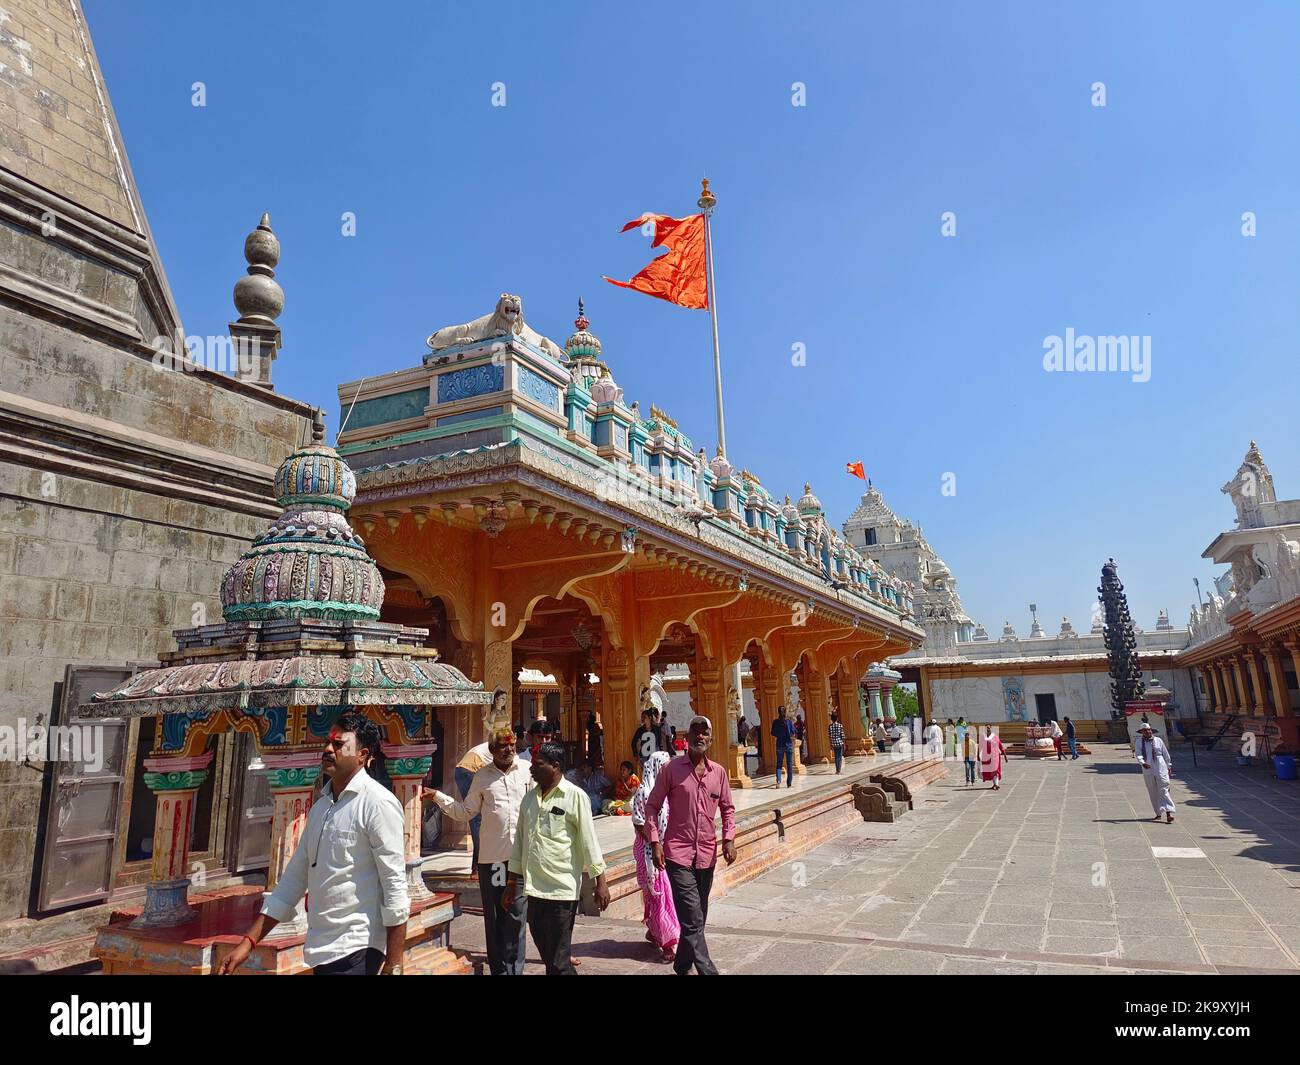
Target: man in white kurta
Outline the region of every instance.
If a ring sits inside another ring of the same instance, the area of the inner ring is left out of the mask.
[[[1175,809],[1170,792],[1170,779],[1172,771],[1172,764],[1169,752],[1163,740],[1154,734],[1150,725],[1144,725],[1139,731],[1135,747],[1137,761],[1141,765],[1144,779],[1157,821],[1163,813],[1167,822],[1173,823]]]

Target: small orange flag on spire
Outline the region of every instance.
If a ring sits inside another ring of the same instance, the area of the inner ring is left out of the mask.
[[[627,223],[622,232],[654,222],[655,234],[651,248],[665,246],[668,252],[656,258],[627,282],[605,277],[612,285],[633,289],[691,309],[708,309],[706,262],[705,219],[703,214],[693,215],[681,219],[649,213]]]
[[[867,480],[863,462],[859,461],[846,463],[846,472],[863,480]]]

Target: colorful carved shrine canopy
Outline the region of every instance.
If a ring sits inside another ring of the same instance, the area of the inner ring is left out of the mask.
[[[140,672],[113,691],[97,694],[80,711],[87,716],[185,715],[193,718],[220,711],[267,719],[266,728],[274,732],[276,712],[288,707],[381,707],[419,717],[428,706],[489,704],[492,696],[456,669],[437,660],[437,652],[425,646],[428,629],[379,622],[385,584],[363,541],[347,522],[346,512],[355,495],[355,476],[338,454],[320,441],[324,426],[318,426],[316,441],[288,456],[276,475],[277,501],[284,511],[225,574],[220,589],[224,623],[176,631],[178,649],[163,656],[163,667]]]

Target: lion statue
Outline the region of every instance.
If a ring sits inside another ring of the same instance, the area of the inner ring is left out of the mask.
[[[426,343],[433,353],[448,348],[510,335],[521,338],[557,360],[565,360],[565,354],[557,345],[525,324],[521,296],[502,293],[493,312],[465,324],[450,326],[437,330],[427,338]]]

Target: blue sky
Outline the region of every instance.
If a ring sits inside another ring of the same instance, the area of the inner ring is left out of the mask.
[[[915,519],[957,575],[968,612],[996,635],[1007,616],[1024,635],[1031,600],[1051,631],[1063,613],[1086,625],[1103,560],[1116,557],[1140,626],[1168,606],[1177,625],[1215,570],[1199,553],[1233,518],[1224,485],[1256,437],[1285,497],[1299,496],[1297,377],[1300,138],[1298,130],[1300,7],[1280,4],[660,4],[647,8],[553,4],[131,4],[84,1],[141,192],[188,333],[224,333],[245,234],[267,210],[285,249],[278,275],[287,293],[277,388],[326,408],[336,429],[338,382],[417,364],[430,330],[487,313],[502,290],[522,294],[528,323],[563,344],[580,294],[626,396],[663,407],[710,453],[714,443],[709,317],[606,285],[600,274],[628,278],[648,260],[648,241],[619,227],[640,212],[691,213],[704,173],[718,194],[715,246],[730,458],[782,495],[810,480],[836,523],[853,510],[862,486],[843,467],[860,458],[897,513]],[[1043,371],[1044,338],[1075,334],[1151,336],[1151,378]],[[957,236],[940,236],[941,215],[955,212]],[[192,83],[206,84],[206,107],[191,106]],[[357,236],[343,237],[341,215],[355,211]],[[1245,211],[1256,214],[1257,236],[1241,235]],[[491,106],[494,82],[505,83],[506,107]],[[1092,106],[1093,82],[1105,83],[1106,107]],[[791,365],[792,345],[805,345],[807,365]],[[792,106],[794,82],[806,86],[806,106]],[[942,495],[943,474],[955,474],[956,494]]]

